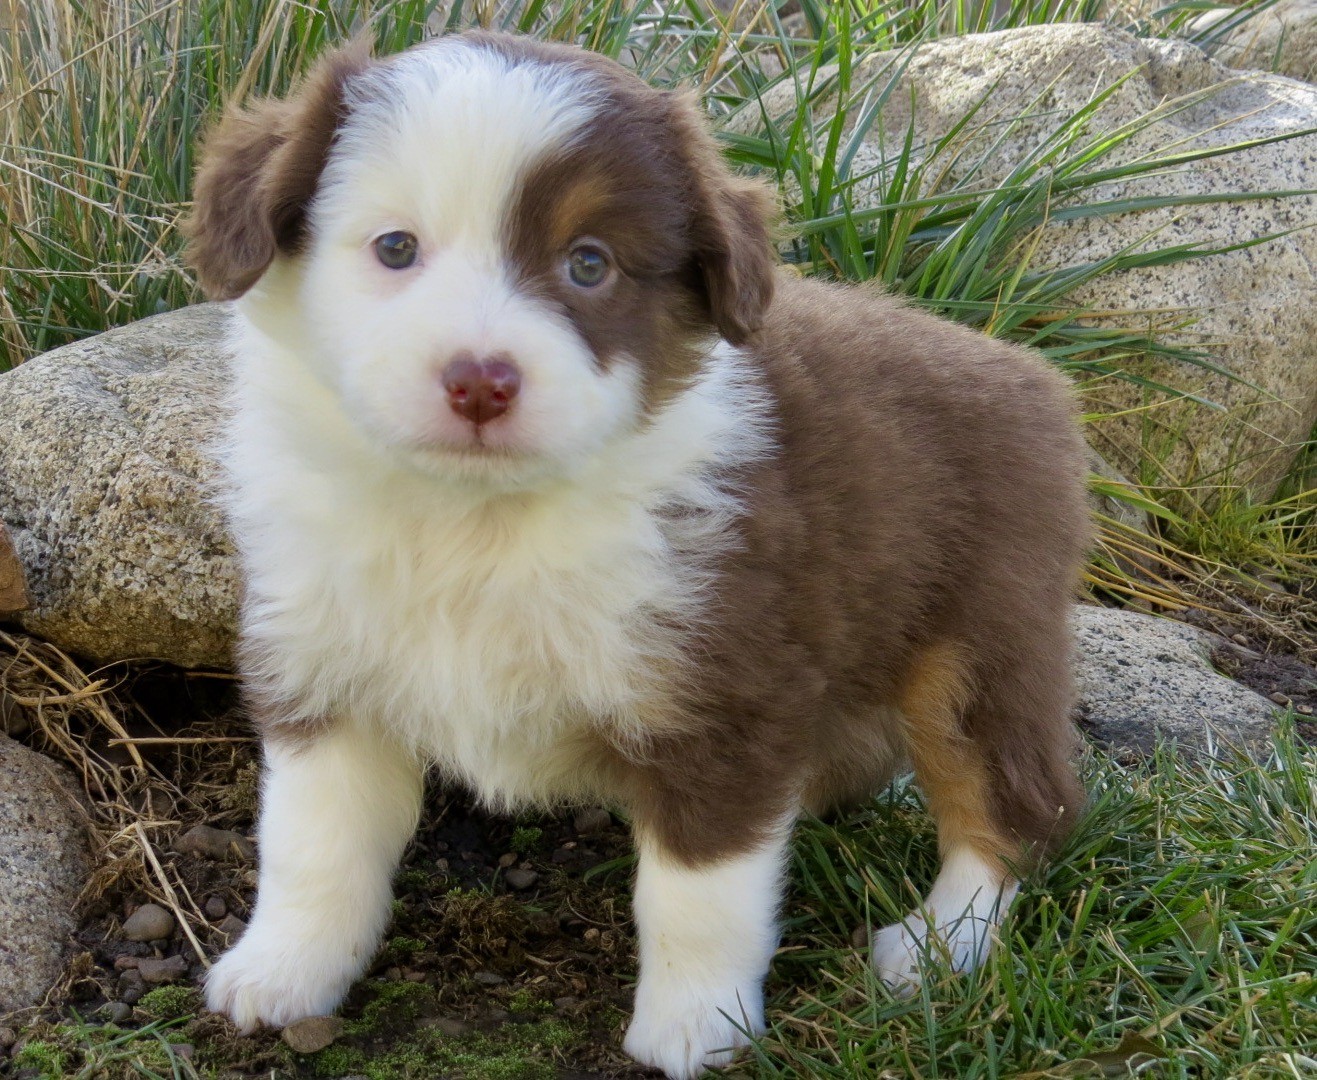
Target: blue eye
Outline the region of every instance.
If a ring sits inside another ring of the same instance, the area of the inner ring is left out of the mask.
[[[377,257],[384,266],[396,270],[406,269],[416,261],[418,249],[418,240],[413,234],[403,231],[395,231],[384,234],[375,240],[374,249]]]
[[[581,245],[572,250],[567,257],[567,269],[569,278],[572,283],[583,288],[593,288],[602,283],[608,276],[610,265],[607,255],[600,248],[590,245]]]

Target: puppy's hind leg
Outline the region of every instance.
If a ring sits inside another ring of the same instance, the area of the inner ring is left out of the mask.
[[[256,908],[246,932],[209,973],[205,987],[209,1009],[229,1015],[240,1030],[248,1033],[261,1022],[280,1027],[300,1018],[332,1012],[373,956],[389,916],[392,874],[417,821],[424,773],[420,762],[379,732],[342,721],[323,731],[294,736],[267,736],[259,829],[260,876]]]
[[[908,992],[919,984],[925,962],[943,962],[955,971],[973,970],[987,956],[995,931],[1019,888],[1014,872],[1045,854],[1047,847],[1063,838],[1082,802],[1082,792],[1071,768],[1070,679],[1067,636],[1060,632],[1053,638],[1039,637],[1036,651],[1027,651],[975,678],[957,646],[940,643],[921,654],[900,702],[906,740],[915,773],[937,827],[942,867],[924,903],[899,923],[881,929],[874,935],[872,960],[878,974],[892,987]]]

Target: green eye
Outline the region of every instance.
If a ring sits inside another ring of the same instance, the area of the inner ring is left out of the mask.
[[[375,240],[374,249],[378,259],[386,267],[396,270],[404,269],[412,265],[416,260],[418,248],[417,238],[412,234],[404,231],[395,231],[384,234]]]
[[[608,275],[610,267],[608,258],[602,250],[593,246],[583,245],[574,249],[567,257],[568,276],[572,283],[583,288],[593,288],[602,283]]]

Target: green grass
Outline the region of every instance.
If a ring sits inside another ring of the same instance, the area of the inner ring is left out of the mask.
[[[1317,753],[1283,721],[1269,761],[1205,760],[1165,748],[1146,763],[1129,767],[1093,753],[1085,763],[1092,807],[1053,866],[1026,884],[988,964],[971,976],[934,978],[912,999],[895,998],[874,978],[854,931],[897,919],[926,891],[937,865],[934,831],[914,789],[902,786],[841,822],[806,822],[796,840],[784,939],[769,982],[769,1031],[736,1074],[786,1080],[849,1080],[862,1077],[978,1080],[1134,1075],[1125,1058],[1144,1076],[1244,1080],[1313,1076],[1317,1068]],[[586,1033],[552,1017],[445,1037],[423,1021],[437,1009],[436,989],[418,984],[368,982],[366,1001],[338,1044],[309,1058],[264,1059],[267,1077],[367,1075],[374,1080],[460,1075],[476,1080],[540,1080],[585,1045]],[[107,1076],[214,1076],[235,1042],[207,1043],[206,1029],[152,1023],[134,1033],[75,1021],[39,1031],[15,1059],[45,1080]],[[518,1011],[541,1014],[550,1007],[526,992],[512,1003]],[[171,1043],[195,1041],[197,1067],[179,1058]],[[628,876],[619,870],[611,878],[622,892]],[[171,1010],[187,993],[169,989]]]
[[[891,921],[904,912],[931,881],[936,853],[931,827],[912,790],[903,791],[842,825],[811,824],[798,842],[786,945],[774,968],[779,1018],[757,1068],[758,1076],[835,1078],[863,1076],[973,1078],[1128,1074],[1065,1066],[1139,1035],[1167,1058],[1144,1076],[1258,1078],[1313,1075],[1317,1059],[1317,753],[1284,732],[1269,763],[1192,761],[1168,748],[1134,769],[1095,756],[1089,768],[1092,810],[1051,870],[1026,886],[989,964],[973,977],[935,980],[912,1000],[895,1000],[877,984],[861,952],[849,944],[854,928]],[[891,876],[906,866],[909,882]]]

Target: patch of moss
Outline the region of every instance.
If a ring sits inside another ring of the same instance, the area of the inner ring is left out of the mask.
[[[192,1015],[200,1010],[200,993],[192,987],[177,985],[168,985],[159,987],[145,994],[137,1003],[137,1008],[153,1019],[166,1020],[178,1019]]]
[[[333,1077],[340,1077],[363,1074],[366,1065],[367,1057],[361,1050],[343,1045],[332,1045],[314,1055],[313,1068],[316,1076]]]
[[[367,1052],[352,1046],[335,1045],[315,1055],[313,1067],[318,1076],[333,1077],[357,1073],[374,1080],[415,1080],[422,1077],[456,1075],[468,1080],[553,1080],[559,1072],[557,1061],[562,1052],[581,1042],[582,1034],[559,1020],[543,1020],[528,1024],[505,1024],[491,1031],[474,1032],[460,1036],[446,1036],[434,1028],[420,1027],[393,1045]]]
[[[395,885],[398,891],[426,889],[432,885],[435,876],[423,869],[412,868],[400,871],[395,878]]]
[[[512,1012],[526,1014],[545,1014],[553,1012],[553,1003],[537,995],[529,989],[523,987],[513,992],[507,1000],[507,1009]]]
[[[435,1011],[436,995],[434,989],[422,983],[401,981],[370,984],[371,1000],[365,1004],[358,1019],[347,1022],[344,1031],[346,1035],[374,1037],[411,1025],[424,1013]]]
[[[60,1080],[65,1075],[66,1053],[62,1047],[53,1042],[34,1040],[26,1044],[13,1058],[15,1071],[37,1070],[41,1080]]]
[[[399,962],[427,949],[427,943],[419,939],[400,935],[389,939],[384,948],[384,958],[390,962]]]
[[[537,849],[543,838],[543,829],[533,826],[519,826],[514,830],[510,842],[511,849],[518,854],[527,854]]]

